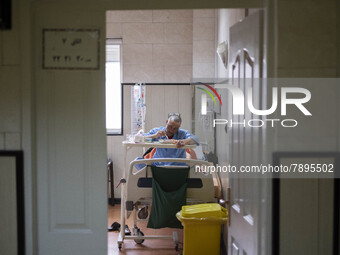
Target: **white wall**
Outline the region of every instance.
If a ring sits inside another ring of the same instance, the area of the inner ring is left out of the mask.
[[[34,185],[34,180],[32,180],[31,170],[32,156],[31,158],[32,139],[33,141],[31,126],[31,91],[32,87],[31,76],[31,67],[30,55],[32,50],[30,39],[31,33],[30,19],[31,21],[30,4],[28,1],[23,2],[16,0],[11,1],[12,7],[12,28],[9,30],[0,30],[0,150],[18,150],[25,149],[24,164],[24,172],[25,176],[24,181],[25,211],[25,234],[27,254],[32,254],[33,244],[35,237],[33,234],[34,225],[33,210],[32,185]]]
[[[0,31],[0,149],[10,150],[21,149],[21,88],[22,76],[17,75],[21,72],[20,65],[21,60],[19,52],[20,45],[19,41],[20,35],[20,22],[18,19],[14,19],[12,23],[12,29],[8,30]],[[20,10],[18,1],[12,1],[13,14],[18,15]]]
[[[178,112],[180,113],[183,120],[181,128],[189,130],[191,129],[191,85],[146,85],[146,132],[155,127],[165,126],[165,122],[167,118],[167,113]],[[122,175],[126,163],[129,164],[134,158],[143,156],[143,152],[142,148],[133,148],[128,151],[126,162],[124,162],[124,149],[121,142],[125,140],[127,134],[131,134],[131,119],[130,114],[131,104],[130,100],[131,96],[131,86],[127,84],[124,88],[124,136],[107,136],[107,156],[113,160],[114,178],[115,185],[117,185]],[[115,198],[120,198],[120,188],[115,189]]]
[[[330,78],[337,77],[337,71],[339,60],[337,57],[338,46],[336,26],[338,11],[337,12],[335,1],[317,1],[313,2],[305,1],[294,2],[288,1],[278,1],[278,77],[302,78]],[[337,127],[339,122],[339,98],[338,85],[330,86],[319,83],[314,79],[314,84],[310,85],[312,96],[309,106],[312,110],[313,117],[306,121],[302,119],[301,126],[288,132],[283,128],[278,129],[276,135],[277,138],[275,146],[277,151],[335,151],[339,149],[339,131]],[[327,114],[324,110],[327,103]],[[327,116],[330,118],[322,119]]]

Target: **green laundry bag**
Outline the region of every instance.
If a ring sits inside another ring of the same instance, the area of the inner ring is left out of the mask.
[[[186,198],[187,180],[189,172],[189,167],[177,168],[168,168],[153,166],[151,166],[152,173],[153,177],[152,182],[152,204],[151,211],[147,227],[156,229],[161,228],[167,227],[172,228],[183,228],[180,222],[176,217],[176,213],[181,210],[181,207],[186,204]]]

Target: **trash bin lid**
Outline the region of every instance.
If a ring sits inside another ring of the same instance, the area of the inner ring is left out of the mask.
[[[228,214],[227,210],[218,204],[216,203],[208,203],[204,204],[199,204],[183,206],[182,207],[181,215],[185,218],[225,218],[229,215]]]

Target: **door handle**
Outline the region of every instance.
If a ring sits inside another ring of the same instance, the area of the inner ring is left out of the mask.
[[[228,221],[227,219],[228,226],[230,226],[231,208],[231,189],[229,188],[227,188],[227,200],[221,199],[219,199],[219,204],[223,207],[227,209],[228,215]]]

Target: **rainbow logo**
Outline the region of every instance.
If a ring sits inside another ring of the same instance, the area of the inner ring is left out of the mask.
[[[201,109],[201,111],[202,115],[206,115],[207,111],[207,107],[206,94],[202,94]],[[220,97],[216,90],[211,86],[209,84],[201,83],[201,82],[199,83],[205,86],[211,90],[217,97],[222,107],[222,102]],[[204,88],[198,87],[197,88],[205,92],[211,97],[214,102],[215,105],[217,105],[217,103],[212,93],[208,90]]]
[[[205,86],[211,90],[217,97],[222,107],[222,102],[220,97],[216,90],[211,86],[209,84],[201,83],[201,82],[199,83]],[[215,105],[217,105],[216,101],[214,97],[211,92],[206,89],[199,87],[197,87],[197,88],[202,90],[208,94],[212,99],[214,101]]]

